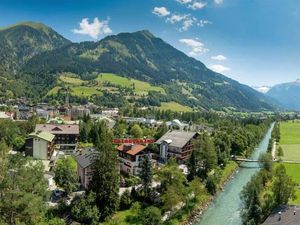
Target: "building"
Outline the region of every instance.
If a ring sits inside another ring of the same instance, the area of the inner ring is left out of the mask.
[[[97,154],[93,148],[88,148],[90,149],[85,149],[81,151],[77,154],[76,153],[75,158],[77,162],[77,172],[80,179],[81,186],[87,189],[92,178],[93,168],[92,168],[96,154]]]
[[[37,109],[36,110],[36,115],[40,118],[44,118],[42,119],[48,120],[50,116],[49,112],[48,111],[44,109],[39,108]]]
[[[141,169],[141,163],[146,155],[148,155],[151,157],[147,149],[147,146],[138,144],[122,144],[117,148],[118,152],[118,157],[120,165],[120,170],[126,173],[134,175],[138,175],[140,173]]]
[[[166,126],[170,129],[186,130],[188,130],[189,126],[189,124],[181,122],[177,119],[174,119],[174,120],[166,122]]]
[[[75,106],[71,108],[70,111],[70,115],[72,119],[84,118],[82,117],[87,116],[90,114],[90,110],[89,109],[84,107],[85,106]]]
[[[54,140],[55,136],[53,134],[46,132],[41,131],[38,131],[31,133],[27,139],[26,138],[25,149],[25,153],[27,156],[31,156],[36,159],[46,160],[50,160],[53,154],[54,150]]]
[[[79,125],[75,125],[55,124],[37,124],[35,130],[37,132],[39,131],[48,132],[54,135],[55,135],[54,143],[60,147],[60,150],[63,150],[68,153],[69,152],[73,152],[76,148],[77,142],[79,135]]]
[[[197,136],[198,135],[196,132],[192,132],[175,130],[170,130],[172,131],[169,131],[165,134],[158,140],[156,142],[159,146],[160,151],[160,155],[159,158],[164,162],[165,162],[171,157],[175,157],[179,163],[184,163],[188,158],[193,150],[193,141]]]
[[[11,119],[12,121],[13,117],[13,113],[6,112],[2,111],[0,111],[0,119]]]
[[[116,122],[116,121],[108,117],[104,116],[101,114],[90,114],[90,118],[95,121],[99,122],[101,121],[105,121],[109,129],[111,129],[115,126]]]
[[[300,223],[300,206],[278,206],[280,207],[276,207],[271,214],[265,221],[262,225],[276,225],[274,224],[283,225],[299,225]]]

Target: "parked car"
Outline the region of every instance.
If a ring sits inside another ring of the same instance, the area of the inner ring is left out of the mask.
[[[63,191],[56,189],[53,191],[54,196],[56,197],[60,197],[65,193]]]

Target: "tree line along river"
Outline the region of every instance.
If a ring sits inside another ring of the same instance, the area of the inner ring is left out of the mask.
[[[234,176],[225,186],[223,191],[219,193],[211,204],[204,212],[201,218],[195,225],[241,225],[242,223],[240,212],[242,207],[242,203],[240,198],[240,194],[243,188],[255,173],[260,170],[258,164],[253,162],[244,162]],[[270,127],[266,133],[264,137],[258,146],[253,152],[250,159],[258,159],[260,154],[266,152],[268,147],[268,143],[274,126],[274,122]]]

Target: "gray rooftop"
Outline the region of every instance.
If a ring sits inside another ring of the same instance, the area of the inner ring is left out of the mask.
[[[275,209],[262,225],[299,225],[300,223],[300,206],[280,206]],[[279,219],[279,212],[281,212],[281,219]],[[294,212],[295,210],[295,214],[294,216]]]
[[[156,141],[157,144],[161,144],[164,140],[165,141],[171,140],[172,141],[170,145],[171,146],[177,147],[181,148],[185,146],[189,140],[190,141],[197,133],[195,132],[183,131],[175,130],[171,130],[173,131],[169,131],[161,137],[161,138]]]
[[[88,167],[94,163],[95,158],[97,154],[98,153],[94,150],[90,149],[87,149],[83,150],[81,151],[83,152],[75,154],[75,158],[77,162],[80,166],[80,167],[84,168]]]

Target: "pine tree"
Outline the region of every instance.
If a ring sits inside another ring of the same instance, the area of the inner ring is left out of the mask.
[[[99,210],[100,216],[101,222],[111,215],[118,209],[119,201],[119,197],[118,193],[119,189],[119,176],[117,171],[118,165],[117,155],[114,149],[112,142],[112,136],[107,127],[105,123],[98,123],[97,126],[98,134],[94,143],[97,149],[98,153],[94,164],[92,182],[91,180],[90,188],[96,195],[96,204]]]
[[[151,188],[153,175],[152,170],[152,166],[151,162],[150,157],[149,155],[146,155],[142,163],[141,168],[140,176],[142,181],[142,186],[144,194],[144,195],[146,199],[150,197]]]
[[[194,150],[190,157],[189,161],[188,162],[189,176],[189,180],[191,180],[196,175],[202,178],[206,178],[209,171],[213,169],[217,166],[217,155],[214,144],[211,137],[210,137],[206,134],[202,134],[195,140],[194,145]]]

